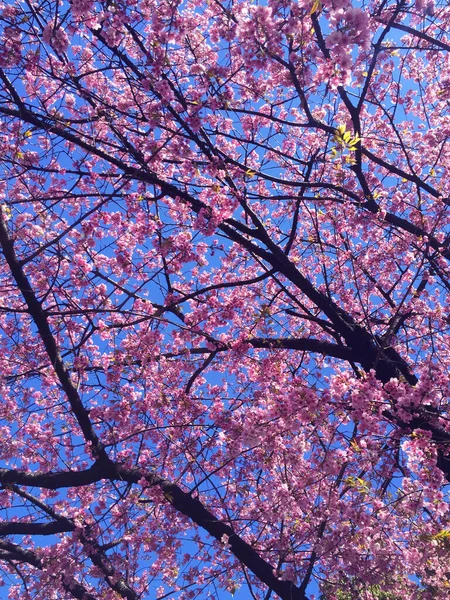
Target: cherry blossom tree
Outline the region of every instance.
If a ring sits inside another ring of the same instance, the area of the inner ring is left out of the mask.
[[[142,599],[239,598],[297,600],[427,600],[448,598],[450,583],[450,412],[450,141],[450,7],[445,0],[5,0],[0,3],[0,322],[0,548],[1,580],[11,599]]]

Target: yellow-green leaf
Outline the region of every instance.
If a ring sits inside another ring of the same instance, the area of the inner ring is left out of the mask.
[[[445,540],[450,538],[450,530],[448,529],[444,529],[439,532],[431,536],[431,539],[434,540],[440,541]]]
[[[320,0],[314,0],[310,11],[310,15],[320,11],[322,7],[322,4]]]

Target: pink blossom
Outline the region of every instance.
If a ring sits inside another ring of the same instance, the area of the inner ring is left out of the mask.
[[[42,38],[44,42],[52,47],[56,52],[61,53],[66,52],[69,46],[69,40],[64,30],[61,26],[55,27],[53,22],[49,22],[43,30],[42,34]]]

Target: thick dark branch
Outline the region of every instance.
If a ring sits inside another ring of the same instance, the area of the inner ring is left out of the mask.
[[[0,549],[7,553],[11,559],[26,563],[31,565],[39,569],[42,569],[42,561],[33,551],[24,549],[24,548],[9,541],[4,539],[0,539]]]
[[[77,487],[89,485],[109,477],[109,473],[98,461],[90,468],[84,471],[39,472],[41,471],[30,472],[13,470],[0,468],[0,483],[6,486],[10,484],[15,484],[33,487],[38,487],[55,490],[70,487]]]
[[[185,515],[193,522],[205,530],[213,537],[221,543],[226,540],[230,547],[231,552],[260,580],[276,593],[283,600],[306,600],[306,596],[292,582],[282,581],[274,575],[274,567],[267,562],[227,524],[217,518],[202,504],[198,498],[194,498],[191,494],[182,490],[179,486],[152,474],[147,475],[138,469],[129,469],[118,466],[118,473],[121,479],[130,483],[137,483],[145,477],[150,486],[159,486],[169,503],[178,511]]]
[[[0,245],[12,275],[26,303],[29,313],[37,328],[51,363],[57,375],[63,389],[68,399],[73,412],[77,419],[86,441],[91,443],[94,453],[107,460],[105,451],[93,429],[88,412],[84,406],[61,356],[48,322],[47,316],[30,283],[15,253],[13,240],[9,237],[5,216],[0,208]]]
[[[7,560],[11,562],[25,563],[40,570],[41,570],[46,566],[34,551],[22,549],[22,547],[4,539],[0,539],[0,559]],[[65,590],[78,600],[99,600],[87,591],[86,588],[71,577],[66,577],[63,573],[61,576],[61,582]]]
[[[392,26],[393,28],[404,31],[428,43],[432,46],[434,46],[446,51],[450,51],[450,45],[437,39],[430,36],[423,31],[419,31],[402,23],[395,22]],[[423,48],[423,50],[431,50],[428,46],[427,48]]]
[[[417,175],[413,173],[410,173],[399,168],[393,164],[386,161],[363,146],[361,146],[361,153],[364,155],[374,163],[385,169],[390,174],[394,174],[415,184],[419,188],[430,194],[433,198],[440,198],[444,203],[449,204],[448,200],[444,199],[436,189],[425,182]]]
[[[293,337],[283,338],[260,337],[247,339],[242,342],[256,349],[262,349],[281,350],[286,349],[303,351],[317,353],[351,362],[359,362],[359,357],[350,348],[313,338],[297,338]],[[209,348],[200,347],[189,349],[188,353],[192,355],[205,354],[209,354],[228,351],[233,345],[223,345],[213,350]],[[166,353],[163,355],[167,358],[186,354],[186,352],[181,352],[176,354]]]
[[[317,353],[336,358],[342,359],[351,362],[359,362],[359,357],[351,348],[312,338],[300,338],[290,337],[288,338],[251,338],[248,342],[253,348],[288,349],[297,350]]]
[[[22,522],[4,522],[0,523],[0,536],[11,535],[52,535],[69,531],[73,529],[60,521],[44,523],[38,522]]]

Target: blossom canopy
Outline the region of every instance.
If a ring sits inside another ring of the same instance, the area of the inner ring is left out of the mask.
[[[450,7],[446,0],[2,0],[0,8],[0,581],[10,599],[222,599],[227,597],[292,600],[445,600],[450,589],[450,336]]]

